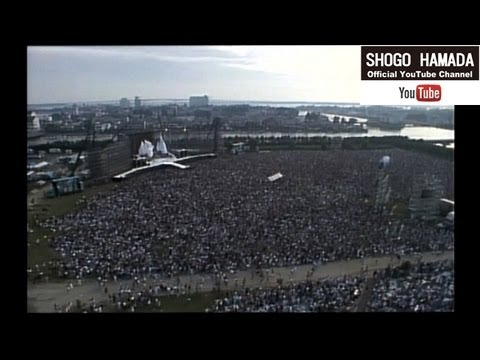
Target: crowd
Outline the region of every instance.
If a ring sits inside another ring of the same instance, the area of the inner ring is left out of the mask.
[[[423,312],[454,311],[454,265],[453,261],[443,261],[445,262],[427,263],[421,263],[406,267],[399,267],[392,269],[389,268],[378,273],[376,277],[375,285],[371,294],[369,306],[370,311],[399,312]]]
[[[434,250],[440,251],[453,249],[453,231],[415,220],[374,213],[372,199],[375,195],[375,183],[378,173],[378,161],[385,153],[381,151],[340,151],[306,152],[296,151],[246,154],[193,163],[190,170],[162,169],[139,175],[126,180],[107,193],[101,193],[87,202],[86,207],[76,212],[44,222],[43,226],[55,229],[55,237],[50,245],[62,256],[62,265],[57,272],[68,278],[81,279],[87,276],[104,279],[131,279],[137,276],[175,276],[179,274],[219,273],[256,268],[266,268],[332,261],[384,254],[405,254]],[[450,162],[400,150],[389,150],[392,161],[387,170],[390,174],[392,195],[396,201],[409,202],[414,173],[435,174],[443,182],[445,197],[453,198],[453,166]],[[270,183],[267,177],[280,171],[284,178]]]
[[[308,281],[297,284],[292,284],[285,286],[278,286],[274,288],[268,288],[246,289],[243,291],[235,291],[231,296],[216,300],[213,306],[206,311],[211,312],[347,312],[352,311],[355,304],[361,293],[365,278],[360,276],[354,277],[343,277],[314,281]]]
[[[99,307],[105,308],[109,312],[136,312],[144,310],[145,311],[160,311],[162,306],[161,296],[170,295],[182,295],[187,293],[187,287],[184,288],[179,286],[168,286],[161,283],[158,283],[154,285],[147,285],[144,283],[134,281],[131,285],[122,285],[118,291],[107,295],[109,300],[96,306],[95,303],[90,301],[90,303],[86,310],[88,312],[98,312]]]
[[[209,312],[293,312],[297,313],[310,312],[352,312],[356,311],[385,312],[413,312],[454,311],[454,270],[453,261],[442,261],[431,263],[419,262],[415,264],[405,262],[398,266],[374,272],[373,279],[367,274],[344,276],[284,284],[280,283],[275,286],[262,286],[253,288],[243,285],[214,293],[217,298],[204,311]],[[148,284],[145,278],[136,278],[130,283],[124,283],[114,292],[108,294],[108,300],[96,304],[94,297],[86,304],[80,304],[78,299],[76,307],[72,307],[73,303],[69,303],[66,308],[56,309],[60,312],[78,311],[89,312],[152,312],[165,311],[161,304],[165,296],[185,296],[185,299],[190,300],[190,296],[198,292],[198,284],[194,289],[189,284],[169,285],[160,281]]]

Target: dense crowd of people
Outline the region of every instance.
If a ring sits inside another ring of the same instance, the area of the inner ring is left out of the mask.
[[[158,311],[162,310],[162,296],[171,295],[183,295],[191,292],[186,290],[188,289],[178,286],[170,286],[160,283],[153,285],[147,285],[144,283],[138,282],[134,282],[130,285],[124,285],[116,292],[108,294],[108,301],[100,304],[96,304],[94,299],[90,299],[88,306],[83,306],[87,312],[98,312],[98,308],[105,309],[110,312],[137,312],[142,309],[146,311]]]
[[[104,279],[131,279],[136,276],[175,276],[179,274],[218,273],[240,270],[325,262],[386,254],[405,254],[434,250],[453,250],[453,232],[421,221],[375,213],[371,199],[375,197],[378,161],[385,153],[381,151],[340,151],[254,153],[193,163],[192,168],[184,171],[166,168],[139,175],[126,180],[107,193],[101,193],[88,201],[85,208],[61,217],[49,219],[42,225],[56,230],[51,246],[62,256],[63,265],[58,272],[68,278],[81,279],[87,276]],[[408,203],[415,174],[434,174],[444,183],[444,196],[453,198],[453,167],[451,162],[401,150],[388,150],[393,162],[386,168],[390,175],[393,200]],[[267,177],[281,171],[283,178],[273,183]]]
[[[215,300],[211,307],[205,308],[206,312],[349,312],[357,311],[412,312],[454,311],[454,263],[450,260],[446,261],[427,263],[420,261],[416,264],[404,263],[402,265],[375,272],[373,280],[373,289],[368,293],[367,274],[322,279],[314,281],[305,281],[295,284],[279,285],[275,287],[241,288],[229,292]],[[169,286],[158,283],[151,287],[139,281],[130,286],[123,287],[115,294],[110,294],[107,305],[112,311],[123,312],[150,311],[162,311],[162,295],[190,295],[195,290],[181,286]],[[89,305],[89,311],[98,312],[104,305]],[[361,296],[365,296],[366,309],[360,309],[359,302]]]
[[[350,277],[345,276],[333,279],[328,279],[313,281],[308,281],[297,284],[293,284],[271,288],[244,289],[245,291],[234,292],[231,296],[221,299],[217,299],[212,307],[207,309],[208,312],[347,312],[352,311],[356,301],[361,294],[362,286],[365,281],[365,277],[360,276]]]
[[[367,275],[359,276],[353,276],[304,282],[294,285],[272,288],[261,288],[236,292],[227,298],[217,299],[212,307],[207,311],[218,312],[325,312],[332,311],[347,312],[359,310],[359,296],[365,296],[366,308],[359,311],[384,312],[429,312],[454,311],[454,264],[452,260],[429,263],[421,262],[414,264],[407,263],[375,273],[373,280],[373,289],[368,293]]]
[[[357,311],[384,312],[413,312],[454,311],[454,264],[452,260],[427,263],[419,261],[415,264],[405,262],[400,265],[388,268],[368,274],[353,275],[302,281],[297,283],[290,282],[273,286],[248,287],[242,286],[213,293],[214,301],[203,310],[207,312],[273,312],[277,313],[332,312],[353,312]],[[161,312],[166,311],[163,306],[164,296],[184,296],[184,299],[191,300],[192,295],[198,292],[198,284],[194,289],[188,284],[178,285],[166,284],[160,281],[149,284],[145,279],[136,278],[132,282],[122,284],[118,290],[108,294],[108,300],[96,303],[93,297],[86,304],[78,301],[75,308],[72,302],[57,311],[62,312],[151,312]]]
[[[443,261],[445,262],[425,263],[421,262],[410,267],[399,267],[392,269],[389,268],[378,273],[376,279],[370,299],[369,307],[370,311],[395,312],[421,312],[454,311],[454,265],[453,261]]]

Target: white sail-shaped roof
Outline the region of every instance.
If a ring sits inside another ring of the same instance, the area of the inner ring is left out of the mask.
[[[154,147],[151,142],[147,141],[149,140],[144,140],[143,142],[142,140],[139,150],[139,155],[142,156],[153,157],[153,153]]]
[[[157,142],[157,151],[161,153],[162,154],[167,154],[168,152],[165,141],[164,140],[161,134],[160,137],[158,141]]]
[[[145,156],[146,154],[145,149],[145,145],[144,141],[142,141],[139,148],[138,153],[141,156]]]
[[[153,157],[153,153],[154,147],[152,143],[147,140],[144,141],[145,155],[148,157]]]

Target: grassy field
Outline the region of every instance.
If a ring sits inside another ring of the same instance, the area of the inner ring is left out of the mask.
[[[393,215],[401,219],[405,219],[409,217],[409,213],[408,204],[400,202],[396,202],[398,203],[392,204],[391,203],[390,207],[393,211]]]
[[[214,300],[225,296],[225,292],[210,292],[208,293],[197,293],[189,295],[173,296],[161,297],[162,305],[161,309],[165,312],[200,312],[204,313],[206,308],[213,306]]]
[[[103,185],[87,188],[84,192],[60,197],[51,199],[43,198],[27,209],[27,222],[29,230],[27,236],[27,263],[29,268],[33,268],[36,264],[40,266],[45,262],[61,257],[53,251],[49,245],[49,241],[54,234],[49,230],[38,227],[37,223],[54,216],[58,217],[68,213],[79,209],[85,205],[84,200],[89,199],[101,191],[105,192],[110,190],[116,185],[112,184]],[[55,274],[48,274],[54,277]]]

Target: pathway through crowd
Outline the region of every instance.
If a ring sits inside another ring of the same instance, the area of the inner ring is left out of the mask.
[[[253,288],[277,286],[280,282],[285,285],[289,283],[296,283],[308,280],[315,280],[325,278],[334,278],[347,275],[355,275],[363,272],[371,275],[373,271],[383,269],[389,266],[397,266],[406,260],[414,264],[420,261],[425,262],[434,262],[454,259],[454,250],[442,252],[429,252],[413,255],[372,257],[368,258],[343,261],[337,261],[319,265],[312,264],[293,267],[286,267],[256,270],[241,271],[227,274],[227,281],[222,280],[220,284],[220,290],[233,290],[245,287]],[[96,280],[82,280],[81,286],[73,279],[72,281],[42,283],[38,284],[28,284],[28,295],[29,305],[37,312],[54,312],[54,306],[65,307],[69,303],[74,304],[78,298],[82,303],[88,303],[92,297],[97,304],[108,300],[108,293],[118,292],[122,284],[132,288],[133,280],[115,282],[111,280],[102,287]],[[190,285],[191,292],[210,292],[218,288],[216,283],[214,274],[198,274],[167,278],[147,279],[146,284],[151,285],[162,283],[167,286],[172,286],[184,287]],[[73,288],[66,290],[69,283],[73,284]],[[109,292],[104,292],[106,287]]]

